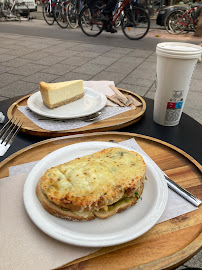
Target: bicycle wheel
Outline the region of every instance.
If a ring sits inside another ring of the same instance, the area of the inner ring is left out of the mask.
[[[187,28],[185,24],[187,24],[186,19],[186,17],[182,18],[182,15],[185,13],[182,11],[175,11],[168,15],[165,21],[166,21],[166,25],[165,25],[167,32],[169,32],[171,34],[179,34],[186,30],[186,28]]]
[[[21,3],[17,3],[14,5],[13,14],[14,15],[21,20],[21,16],[27,19],[28,21],[30,17],[30,11],[27,5],[23,2]]]
[[[149,17],[147,13],[144,9],[137,7],[132,7],[132,9],[128,9],[124,15],[122,19],[122,30],[125,36],[130,39],[133,40],[137,40],[141,39],[148,33],[150,26],[150,21]]]
[[[71,3],[70,2],[67,6],[67,22],[69,23],[70,27],[74,29],[78,27],[78,12],[75,4]]]
[[[170,15],[169,13],[165,19],[164,24],[164,25],[167,32],[171,34],[174,34],[172,29],[170,28],[169,23],[170,17],[172,17],[172,11]]]
[[[67,19],[66,9],[66,5],[63,3],[57,3],[54,10],[54,13],[57,24],[62,28],[67,28],[68,24]]]
[[[95,37],[99,35],[103,31],[104,25],[103,21],[97,16],[97,12],[94,13],[94,15],[91,15],[90,9],[86,6],[81,10],[79,18],[79,23],[80,27],[84,34],[85,34],[88,36]]]
[[[49,1],[45,1],[47,2],[44,2],[43,8],[42,10],[44,19],[48,25],[53,25],[55,19],[54,16],[54,9],[51,5],[51,2]]]
[[[83,14],[83,23],[87,26],[89,26],[90,22],[91,15],[90,14],[90,9],[86,9],[86,10]]]

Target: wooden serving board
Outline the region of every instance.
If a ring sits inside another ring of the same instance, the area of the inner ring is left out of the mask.
[[[7,115],[10,120],[13,116],[13,119],[17,118],[21,122],[23,122],[22,128],[22,132],[33,135],[37,136],[46,137],[55,137],[68,135],[85,133],[101,131],[109,131],[119,129],[125,127],[134,123],[140,120],[143,116],[145,112],[146,108],[146,104],[144,99],[138,95],[132,92],[119,88],[118,89],[124,94],[129,94],[133,96],[142,103],[142,106],[138,107],[134,110],[130,110],[126,112],[120,114],[101,121],[96,122],[84,127],[76,129],[60,131],[53,131],[45,130],[36,125],[30,120],[22,113],[17,108],[27,105],[27,101],[30,96],[30,94],[18,100],[9,107]]]
[[[112,270],[133,269],[155,270],[164,269],[173,269],[186,261],[199,251],[202,245],[202,204],[198,210],[188,213],[156,225],[146,233],[140,237],[130,242],[112,247],[103,248],[96,252],[90,255],[74,261],[63,267],[63,269],[70,270],[80,269],[85,270],[104,270],[108,269]],[[163,141],[142,135],[130,133],[112,132],[101,132],[92,134],[74,135],[65,137],[48,139],[32,145],[17,152],[0,163],[0,178],[8,176],[8,167],[39,160],[51,152],[68,145],[80,142],[93,141],[105,141],[114,140],[118,142],[129,139],[134,138],[142,148],[158,165],[167,175],[180,185],[185,188],[202,200],[201,166],[197,161],[181,150]]]

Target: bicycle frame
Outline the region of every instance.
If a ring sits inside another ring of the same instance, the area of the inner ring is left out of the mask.
[[[193,11],[195,11],[195,7],[193,7],[191,8],[184,13],[176,22],[177,24],[186,25],[184,26],[189,26],[189,23],[185,22],[184,22],[181,20],[189,14],[191,16]],[[199,19],[199,17],[197,18],[193,21],[193,26]]]
[[[113,15],[113,19],[112,24],[113,26],[120,15],[122,11],[123,11],[127,4],[128,4],[132,1],[130,0],[124,0],[119,7],[118,7]]]
[[[70,1],[68,0],[62,0],[62,5],[63,3],[64,10],[66,10],[66,7]],[[58,1],[58,0],[57,0],[56,4]],[[59,2],[60,2],[61,1],[59,1]]]
[[[128,4],[132,1],[130,0],[125,0],[121,3],[120,7],[119,5],[118,7],[113,15],[113,17],[109,18],[109,19],[113,18],[112,23],[111,21],[112,25],[114,25],[116,21],[119,17],[122,11],[123,11],[127,4]],[[105,4],[103,4],[100,8],[99,6],[99,10],[94,14],[96,16],[100,10],[102,10],[105,6]],[[100,24],[95,22],[94,22],[96,24]]]

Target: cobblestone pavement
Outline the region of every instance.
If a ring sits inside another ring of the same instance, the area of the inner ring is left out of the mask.
[[[0,101],[17,96],[24,95],[38,91],[39,85],[39,81],[56,82],[78,79],[87,80],[113,80],[116,86],[132,91],[144,97],[154,98],[155,86],[156,64],[156,55],[154,49],[143,49],[132,46],[125,46],[104,44],[92,44],[90,38],[88,42],[73,40],[68,40],[36,36],[32,36],[32,32],[28,35],[15,34],[2,32],[0,27]],[[190,87],[184,111],[186,113],[202,124],[202,63],[197,63]],[[197,267],[202,270],[202,253],[200,252],[178,269],[179,270]],[[191,42],[193,37],[193,42],[199,44],[200,39],[195,39],[193,36],[181,37],[187,39],[186,42]],[[166,33],[156,31],[153,35],[162,35],[166,41]],[[60,28],[56,25],[52,25],[51,31],[56,31]],[[112,39],[117,37],[108,36]],[[42,26],[45,24],[41,21]],[[64,30],[68,32],[72,30]]]

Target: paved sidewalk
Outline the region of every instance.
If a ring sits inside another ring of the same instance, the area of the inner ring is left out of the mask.
[[[110,40],[114,39],[113,45],[94,44],[90,43],[94,39],[88,39],[88,41],[68,40],[36,36],[32,36],[32,32],[28,35],[15,34],[2,32],[2,28],[0,28],[0,101],[17,96],[24,95],[38,91],[40,81],[51,82],[57,82],[76,79],[89,80],[113,80],[117,87],[125,88],[144,97],[154,98],[156,69],[156,55],[154,49],[145,49],[137,47],[134,43],[127,47],[115,43],[116,37],[103,32],[103,38],[108,35]],[[202,63],[198,63],[194,73],[184,111],[199,122],[202,123]],[[177,270],[186,269],[189,267],[195,267],[202,268],[201,252],[200,252]],[[165,31],[154,30],[148,34],[152,37],[161,36],[166,42],[167,38]],[[199,44],[200,40],[190,35],[181,37],[182,41]],[[40,25],[39,33],[44,28],[48,27],[44,21],[33,21],[33,25]],[[55,33],[60,29],[56,24],[48,28]],[[22,22],[21,25],[25,24],[29,28],[28,22]],[[67,35],[71,30],[65,29]],[[74,31],[80,31],[80,28]],[[5,24],[0,22],[1,25]],[[12,24],[16,23],[8,22]]]

